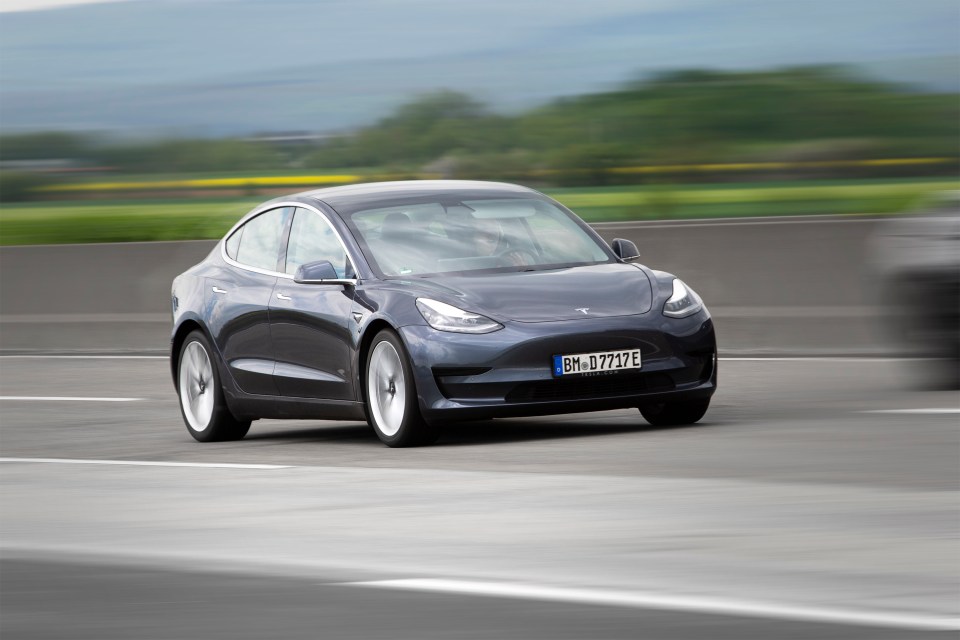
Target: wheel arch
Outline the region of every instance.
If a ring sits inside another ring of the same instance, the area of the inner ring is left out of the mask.
[[[175,388],[178,382],[179,355],[186,337],[195,330],[200,330],[215,349],[215,344],[207,328],[199,321],[191,318],[183,321],[177,328],[171,341],[170,361],[171,373]]]
[[[358,350],[358,359],[357,374],[355,382],[359,391],[359,398],[366,408],[366,387],[365,383],[366,375],[367,358],[371,344],[376,335],[385,329],[389,330],[396,334],[403,344],[403,339],[396,327],[386,320],[382,318],[377,318],[369,323],[366,327],[361,338]]]

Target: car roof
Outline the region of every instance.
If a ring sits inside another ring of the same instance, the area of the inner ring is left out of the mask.
[[[535,191],[519,185],[495,182],[456,180],[411,180],[407,181],[375,182],[324,188],[297,193],[293,198],[308,198],[322,201],[336,209],[341,207],[354,208],[365,203],[377,202],[394,198],[404,198],[450,194],[455,194],[472,197],[515,197],[520,194],[535,195]]]

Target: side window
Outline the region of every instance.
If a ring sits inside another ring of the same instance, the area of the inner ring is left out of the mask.
[[[271,210],[261,214],[247,222],[243,227],[235,260],[241,264],[271,271],[276,271],[281,241],[285,225],[291,210],[289,207]]]
[[[297,207],[292,224],[286,257],[286,273],[293,275],[299,266],[307,263],[324,260],[330,262],[340,278],[354,276],[344,249],[332,228],[317,212]]]

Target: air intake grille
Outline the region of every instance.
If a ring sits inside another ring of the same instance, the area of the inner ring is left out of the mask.
[[[506,396],[506,402],[522,402],[556,400],[574,400],[613,397],[625,395],[673,390],[675,385],[671,377],[663,372],[626,376],[616,375],[545,380],[541,381],[522,383],[513,388]]]

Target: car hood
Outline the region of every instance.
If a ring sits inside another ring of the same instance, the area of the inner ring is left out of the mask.
[[[597,317],[607,317],[642,314],[650,310],[652,303],[652,285],[645,272],[633,265],[617,263],[575,267],[549,270],[449,276],[441,276],[416,282],[426,296],[435,295],[441,299],[470,311],[479,312],[497,319],[504,319],[522,322],[544,322]]]

